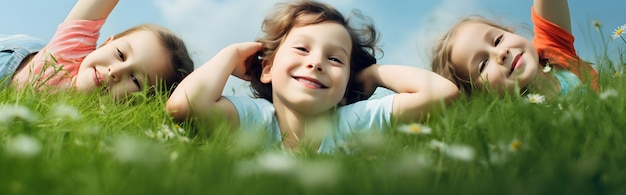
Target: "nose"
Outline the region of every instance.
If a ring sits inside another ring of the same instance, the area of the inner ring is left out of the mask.
[[[324,70],[322,62],[323,62],[322,57],[318,57],[311,55],[311,56],[309,59],[309,63],[307,63],[307,69],[309,69],[320,72],[323,72]]]
[[[493,53],[495,59],[498,64],[503,65],[506,59],[506,58],[510,52],[508,48],[497,48]]]
[[[111,80],[116,81],[116,82],[120,80],[123,75],[129,71],[130,66],[123,65],[119,64],[115,65],[110,65],[107,67],[109,72],[109,75],[108,75]]]

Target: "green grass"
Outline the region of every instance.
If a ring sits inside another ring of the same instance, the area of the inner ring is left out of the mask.
[[[479,96],[471,100],[461,99],[439,113],[434,113],[426,125],[432,129],[432,134],[414,135],[391,131],[380,134],[361,135],[351,146],[353,154],[319,155],[306,147],[291,154],[264,149],[260,136],[230,132],[219,119],[208,122],[188,122],[179,126],[170,119],[164,109],[165,96],[147,97],[138,94],[133,101],[117,103],[96,94],[35,93],[30,90],[20,91],[9,89],[0,91],[0,194],[296,194],[536,194],[624,194],[626,177],[626,98],[626,75],[616,76],[610,71],[601,71],[601,82],[606,96],[608,90],[615,92],[607,97],[591,92],[573,93],[539,104],[528,103],[523,97],[496,98],[489,95]],[[613,64],[625,64],[619,60]]]

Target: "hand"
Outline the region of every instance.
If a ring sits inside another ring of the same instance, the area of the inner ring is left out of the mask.
[[[232,75],[244,80],[248,81],[252,78],[248,71],[248,67],[253,66],[261,66],[259,57],[260,53],[263,48],[261,43],[255,42],[247,42],[243,43],[239,43],[231,45],[230,47],[235,47],[237,56],[241,62],[235,68],[232,73]]]

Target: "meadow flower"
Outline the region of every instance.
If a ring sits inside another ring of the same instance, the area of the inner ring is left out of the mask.
[[[430,167],[432,163],[432,159],[431,159],[426,155],[422,153],[406,152],[397,157],[399,159],[389,161],[390,163],[387,170],[392,170],[396,174],[404,175],[408,175],[418,173],[422,172],[421,171]],[[384,174],[389,174],[385,170]]]
[[[6,152],[11,155],[18,157],[27,157],[25,158],[37,156],[36,155],[40,152],[42,147],[40,141],[35,138],[32,137],[27,135],[19,135],[17,136],[9,139],[6,143]]]
[[[462,161],[472,161],[474,158],[474,150],[472,147],[464,145],[458,144],[454,144],[447,146],[443,151],[445,155],[451,158]]]
[[[552,67],[548,64],[546,64],[546,65],[543,69],[542,71],[545,73],[547,73],[551,71],[552,69]]]
[[[262,154],[257,157],[256,162],[261,172],[276,173],[286,173],[292,171],[296,166],[297,162],[294,156],[284,152],[268,152]]]
[[[431,142],[429,144],[430,148],[437,151],[442,151],[446,149],[447,148],[447,144],[443,142],[436,140],[431,140]]]
[[[511,143],[508,145],[511,147],[509,147],[512,152],[516,152],[517,151],[521,148],[522,144],[518,139],[513,139]]]
[[[339,180],[341,171],[341,167],[337,162],[329,160],[322,161],[306,161],[301,164],[298,168],[295,175],[300,182],[302,186],[306,188],[313,189],[317,189],[325,187],[332,187],[336,185]]]
[[[406,124],[402,125],[397,129],[401,132],[409,134],[431,134],[432,130],[430,127],[417,123],[413,123],[409,124]]]
[[[593,22],[592,20],[592,25],[595,29],[599,31],[601,29],[602,25],[600,21],[596,20],[594,20]]]
[[[616,90],[612,89],[607,89],[605,90],[599,94],[599,98],[603,100],[604,100],[611,97],[616,97],[618,96],[618,92]]]
[[[436,151],[438,151],[442,153],[448,157],[456,160],[465,161],[472,161],[474,158],[474,149],[471,147],[466,145],[458,144],[451,144],[449,145],[443,142],[436,140],[431,140],[430,144],[430,148]]]
[[[617,29],[615,29],[612,35],[612,37],[613,39],[622,38],[622,35],[626,29],[626,24],[623,25],[619,26],[618,25]]]
[[[75,108],[71,106],[64,104],[57,104],[52,107],[52,108],[50,112],[53,117],[59,119],[59,120],[64,119],[74,121],[78,120],[82,118],[82,116],[79,111]]]
[[[0,107],[0,122],[12,122],[12,121],[20,119],[29,122],[33,122],[37,120],[39,118],[30,109],[24,106],[18,105],[3,105],[1,106]]]
[[[138,139],[134,137],[126,136],[120,136],[113,140],[113,144],[111,150],[112,154],[118,161],[126,163],[143,164],[149,164],[161,162],[165,161],[168,159],[167,155],[164,150],[156,145],[150,143],[143,140]]]
[[[545,96],[538,94],[530,94],[527,96],[527,100],[531,103],[540,104],[538,103],[543,103],[545,100]]]
[[[157,139],[163,141],[165,141],[176,138],[185,137],[180,135],[180,131],[184,133],[184,129],[183,129],[178,126],[175,127],[175,130],[173,130],[167,125],[162,123],[161,128],[161,129],[156,131],[150,130],[146,131],[145,134],[149,137]],[[188,139],[179,139],[179,140],[184,142],[189,141]]]
[[[490,148],[489,153],[489,159],[488,159],[491,164],[501,164],[505,162],[508,159],[509,153],[504,149],[503,144],[493,145],[490,144],[489,147]]]
[[[177,160],[179,156],[179,153],[176,151],[174,151],[170,153],[169,158],[171,162],[173,162]]]
[[[495,145],[489,145],[490,150],[489,151],[489,162],[493,164],[500,164],[506,161],[510,155],[511,155],[518,151],[523,147],[522,142],[515,138],[507,144],[508,143],[500,142],[499,144]]]

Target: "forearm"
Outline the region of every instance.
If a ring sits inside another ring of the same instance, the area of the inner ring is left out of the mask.
[[[215,56],[185,78],[177,87],[171,95],[166,105],[169,113],[177,120],[182,120],[190,116],[196,116],[201,117],[210,115],[216,106],[216,104],[222,97],[222,93],[229,76],[234,71],[237,66],[241,66],[241,54],[237,45],[232,45],[223,49]]]
[[[449,102],[459,96],[458,88],[450,81],[433,72],[423,69],[409,66],[389,65],[376,66],[369,74],[378,85],[389,89],[398,93],[394,99],[393,112],[393,116],[401,122],[415,121],[419,121],[423,120],[425,115],[441,104],[441,102]]]
[[[559,26],[567,31],[571,33],[571,22],[569,10],[568,1],[566,0],[534,0],[533,6],[537,14],[543,18]]]
[[[64,21],[81,20],[95,20],[104,19],[108,17],[119,1],[120,0],[78,0]]]
[[[438,90],[443,91],[450,91],[454,92],[455,86],[448,80],[431,71],[419,68],[399,65],[376,65],[375,70],[370,73],[370,77],[375,81],[378,86],[387,88],[397,93],[414,93],[424,91],[434,91]],[[438,96],[435,92],[433,95]]]

